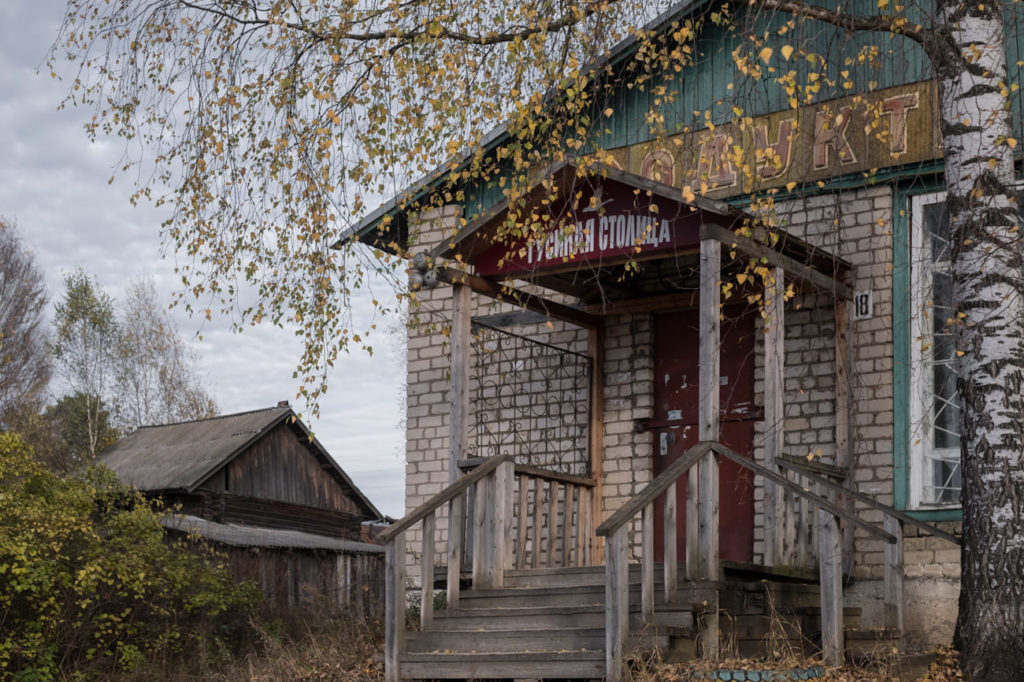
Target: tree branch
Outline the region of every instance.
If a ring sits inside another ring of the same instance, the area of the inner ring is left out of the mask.
[[[318,31],[304,22],[279,22],[258,18],[243,18],[222,9],[186,0],[179,0],[181,5],[199,12],[215,15],[244,26],[264,26],[279,25],[304,33],[317,41],[340,40],[359,42],[368,42],[393,39],[403,41],[410,41],[430,32],[429,22],[408,30],[387,29],[382,31],[360,32],[341,31],[333,32]],[[489,33],[481,35],[458,31],[443,27],[434,34],[439,38],[480,46],[491,46],[529,38],[539,34],[557,32],[578,24],[600,12],[607,11],[607,6],[618,0],[609,0],[605,2],[591,3],[575,12],[568,12],[558,19],[542,25],[527,26],[519,30]]]
[[[849,14],[806,4],[798,0],[752,0],[754,5],[761,8],[813,19],[836,26],[850,32],[887,32],[904,36],[922,45],[927,50],[933,39],[933,32],[918,25],[913,25],[904,16],[866,16]]]

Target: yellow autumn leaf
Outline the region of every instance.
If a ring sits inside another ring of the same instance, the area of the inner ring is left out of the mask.
[[[682,188],[682,195],[684,199],[687,203],[691,203],[695,200],[696,196],[692,190],[691,186],[687,185]]]
[[[1015,148],[1017,144],[1017,140],[1014,138],[1007,138],[1006,142],[1008,146],[1012,149],[1014,149]]]
[[[784,59],[788,60],[791,56],[795,49],[790,45],[785,45],[780,48],[780,51]]]
[[[759,58],[765,63],[767,64],[770,60],[774,51],[771,47],[767,47],[762,48],[759,54]]]

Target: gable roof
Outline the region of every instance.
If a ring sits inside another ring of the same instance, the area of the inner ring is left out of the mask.
[[[121,481],[145,492],[193,491],[211,475],[235,458],[281,423],[288,423],[320,463],[372,518],[382,518],[381,514],[356,486],[297,416],[290,407],[275,407],[180,423],[142,427],[120,441],[99,460],[112,469]]]

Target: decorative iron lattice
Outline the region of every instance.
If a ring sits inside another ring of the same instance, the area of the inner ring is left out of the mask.
[[[500,454],[513,454],[518,463],[571,475],[588,476],[590,472],[590,433],[592,362],[591,357],[481,324],[474,324],[475,382],[472,396],[475,427],[475,455],[488,457]]]

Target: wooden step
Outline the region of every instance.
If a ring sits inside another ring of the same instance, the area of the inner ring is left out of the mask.
[[[602,651],[576,651],[525,653],[428,653],[406,654],[401,657],[401,674],[403,678],[441,679],[530,678],[599,679],[605,676],[605,655]]]
[[[576,585],[561,587],[504,588],[469,590],[460,593],[459,609],[501,607],[506,605],[523,606],[561,606],[604,605],[606,597],[605,585]],[[715,589],[701,583],[695,584],[687,583],[679,585],[675,604],[688,605],[712,599]],[[655,585],[654,593],[656,609],[665,605],[663,585],[659,580]],[[630,603],[641,603],[641,586],[639,580],[630,586]]]
[[[605,646],[605,632],[603,628],[532,628],[527,630],[433,630],[408,633],[406,643],[408,653],[450,652],[455,653],[543,652],[560,651],[603,650]],[[651,629],[647,631],[632,631],[628,648],[640,648],[646,650],[666,649],[669,643],[668,630]]]

